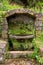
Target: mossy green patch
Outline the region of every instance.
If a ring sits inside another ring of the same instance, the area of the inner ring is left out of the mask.
[[[9,28],[8,33],[10,34],[19,35],[17,34],[24,35],[25,34],[26,35],[30,34],[34,34],[35,28],[34,29],[33,24],[31,25],[32,24],[28,24],[28,25],[23,22],[22,24],[22,21],[19,21],[19,24],[17,21],[16,24],[10,23],[12,22],[8,23]]]
[[[32,46],[32,42],[31,44],[29,40],[22,40],[24,39],[20,40],[12,39],[11,40],[13,47],[14,50],[32,50],[33,44]],[[10,46],[10,48],[11,48],[11,47]]]

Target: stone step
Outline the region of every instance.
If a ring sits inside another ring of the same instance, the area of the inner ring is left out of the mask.
[[[21,56],[22,57],[23,56],[24,57],[29,54],[33,53],[33,51],[10,51],[6,52],[13,58],[16,58]]]

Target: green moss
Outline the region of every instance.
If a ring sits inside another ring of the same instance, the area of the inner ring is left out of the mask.
[[[24,34],[28,35],[29,34],[34,34],[32,32],[25,29],[26,30],[17,29],[13,29],[15,30],[9,30],[9,34],[20,35],[18,34],[24,35]]]
[[[30,34],[34,34],[35,29],[34,28],[31,24],[26,25],[25,23],[24,25],[24,21],[22,24],[22,21],[19,21],[19,24],[18,22],[15,24],[11,23],[7,23],[9,24],[9,34],[19,35],[17,34],[25,35],[23,34],[27,35]],[[21,22],[21,23],[20,24],[20,22]]]

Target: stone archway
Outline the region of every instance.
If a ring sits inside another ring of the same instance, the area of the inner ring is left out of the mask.
[[[15,9],[15,10],[8,11],[7,13],[5,13],[5,17],[3,18],[3,22],[2,22],[2,37],[6,41],[7,40],[8,43],[8,29],[10,28],[8,27],[8,22],[9,22],[9,20],[12,21],[13,18],[13,22],[18,20],[19,18],[20,17],[20,21],[22,19],[24,21],[25,20],[27,22],[27,20],[26,20],[29,17],[32,18],[32,21],[34,19],[35,22],[35,27],[36,27],[35,29],[38,31],[41,31],[40,28],[37,28],[38,27],[38,24],[40,26],[39,21],[42,24],[42,20],[41,19],[42,18],[41,15],[35,13],[31,11],[26,9]],[[19,16],[19,17],[17,17],[18,19],[15,18],[15,15],[17,15],[17,14],[19,15],[19,14],[23,16]],[[15,55],[13,55],[13,53],[16,54],[16,52],[9,52],[12,53],[13,56],[15,56]],[[26,37],[19,37],[19,40],[20,38],[26,38]],[[18,38],[18,37],[15,37],[15,36],[13,38]],[[32,38],[28,36],[27,38]],[[17,56],[19,52],[17,52]],[[20,54],[23,54],[20,52]],[[26,17],[24,15],[26,15]],[[26,54],[27,54],[27,51]],[[24,19],[24,18],[26,18]],[[23,18],[22,18],[23,17]],[[38,33],[38,32],[37,32]],[[33,36],[32,36],[33,37]],[[29,52],[28,53],[29,53]],[[24,54],[24,53],[23,53]]]
[[[15,20],[19,19],[24,21],[25,19],[25,23],[28,23],[28,20],[31,19],[30,21],[32,21],[33,19],[34,23],[32,22],[30,22],[34,27],[36,19],[37,18],[35,14],[36,13],[34,13],[31,11],[24,9],[16,9],[11,11],[10,11],[5,14],[5,18],[3,19],[4,23],[3,21],[3,26],[4,30],[2,30],[2,36],[3,38],[7,38],[8,37],[7,33],[8,33],[7,29],[8,31],[8,21],[7,23],[8,20],[12,21],[17,21]],[[15,15],[17,14],[17,16]],[[16,19],[15,17],[16,16]],[[12,20],[10,20],[10,19],[11,19]]]

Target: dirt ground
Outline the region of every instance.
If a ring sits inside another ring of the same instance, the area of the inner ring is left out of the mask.
[[[0,64],[1,65],[41,65],[34,60],[32,58],[31,60],[29,59],[23,59],[19,58],[21,59],[6,59],[5,63],[4,64]]]

